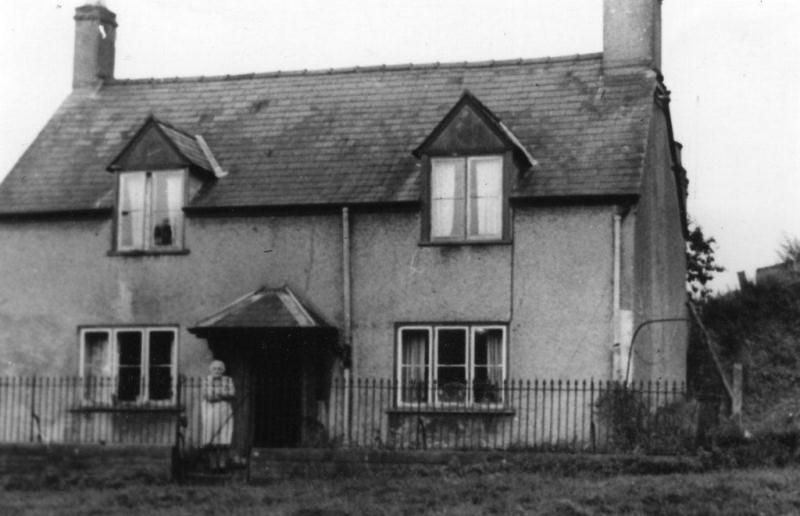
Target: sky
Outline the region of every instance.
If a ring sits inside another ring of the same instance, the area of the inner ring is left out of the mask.
[[[602,0],[360,0],[294,1],[252,0],[106,0],[106,5],[118,15],[116,78],[216,75],[384,64],[496,60],[601,52],[602,48]],[[755,268],[777,262],[776,250],[787,237],[800,237],[800,96],[795,92],[800,81],[800,3],[795,0],[663,0],[662,71],[672,95],[671,109],[676,139],[684,144],[683,162],[690,179],[688,210],[692,219],[717,240],[717,261],[728,269],[714,280],[713,286],[719,293],[736,287],[736,271],[753,276]],[[75,8],[86,2],[70,0],[3,0],[0,7],[0,179],[9,171],[71,89]]]

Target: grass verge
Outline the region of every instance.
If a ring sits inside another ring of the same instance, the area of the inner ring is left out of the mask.
[[[458,474],[437,470],[399,477],[387,474],[364,475],[351,478],[279,481],[263,486],[211,486],[131,485],[114,488],[73,487],[65,490],[43,489],[29,490],[7,489],[0,494],[0,515],[91,514],[155,514],[178,515],[200,514],[373,515],[439,514],[443,515],[530,514],[586,515],[597,514],[800,514],[800,468],[770,468],[685,474],[637,476],[630,475],[608,476],[591,475],[555,476],[542,473],[499,472]]]

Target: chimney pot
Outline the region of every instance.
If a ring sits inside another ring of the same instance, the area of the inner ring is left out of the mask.
[[[99,4],[89,4],[78,7],[75,11],[75,47],[73,67],[73,89],[92,87],[103,81],[114,77],[116,22],[116,15],[103,5]]]

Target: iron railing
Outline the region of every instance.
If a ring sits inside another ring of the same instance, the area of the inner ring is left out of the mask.
[[[444,385],[421,383],[403,387],[395,380],[367,379],[348,381],[336,379],[333,383],[324,437],[330,445],[407,449],[517,449],[603,452],[633,450],[666,453],[679,452],[692,445],[694,412],[687,403],[684,384],[657,382],[625,383],[588,380],[509,380],[488,387],[485,382],[474,384],[470,389],[464,383]]]
[[[605,452],[636,450],[655,453],[677,453],[693,445],[695,415],[682,384],[655,382],[629,384],[591,380],[509,380],[492,384],[485,381],[468,386],[462,382],[442,385],[424,382],[402,385],[397,380],[336,378],[327,385],[293,390],[281,384],[255,379],[214,401],[209,400],[207,379],[182,377],[166,386],[163,381],[153,388],[143,378],[121,388],[119,378],[80,378],[0,377],[0,442],[137,444],[178,445],[183,449],[233,445],[245,451],[248,446],[281,447],[347,447],[397,449],[515,449]]]

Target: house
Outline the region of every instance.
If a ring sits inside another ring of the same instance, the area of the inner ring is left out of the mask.
[[[389,398],[402,427],[404,405],[456,419],[481,410],[520,421],[521,412],[503,409],[502,383],[514,379],[684,381],[686,372],[687,337],[684,252],[686,178],[670,122],[669,95],[660,72],[660,0],[604,0],[604,52],[567,57],[491,62],[390,66],[193,78],[129,80],[114,78],[115,14],[104,6],[87,5],[77,8],[73,90],[0,186],[0,374],[112,378],[98,391],[83,390],[84,403],[109,425],[124,407],[127,424],[153,417],[154,409],[174,406],[178,375],[203,376],[212,357],[223,359],[239,393],[251,396],[236,414],[237,438],[257,446],[298,445],[310,419],[324,425],[333,404],[335,382],[379,378],[396,385]],[[341,400],[348,422],[357,417],[359,398]]]

